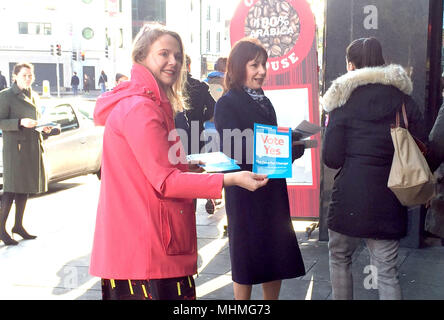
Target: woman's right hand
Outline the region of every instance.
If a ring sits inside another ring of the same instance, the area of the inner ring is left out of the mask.
[[[236,185],[250,191],[254,191],[261,187],[265,186],[268,182],[267,175],[253,173],[249,171],[242,171],[238,172],[224,174],[224,186],[232,186]]]
[[[35,120],[28,118],[22,118],[20,121],[20,125],[26,128],[33,128],[37,126],[38,122]]]

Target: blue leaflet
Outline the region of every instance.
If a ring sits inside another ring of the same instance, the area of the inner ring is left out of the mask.
[[[253,172],[261,174],[267,174],[269,178],[290,178],[292,175],[292,163],[291,128],[287,128],[254,123],[254,144],[253,167]]]
[[[237,170],[241,168],[237,165],[235,160],[228,157],[222,152],[209,152],[211,153],[192,154],[187,156],[187,161],[201,161],[205,163],[204,165],[199,165],[203,168],[208,172],[221,172]]]

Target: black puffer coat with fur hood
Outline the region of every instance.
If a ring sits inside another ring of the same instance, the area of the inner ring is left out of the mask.
[[[407,210],[400,203],[387,185],[394,149],[390,133],[391,124],[394,124],[396,112],[405,102],[410,132],[424,141],[422,115],[410,95],[412,91],[412,83],[402,66],[392,64],[385,66],[357,69],[342,76],[335,80],[322,99],[323,109],[329,112],[328,123],[323,140],[322,154],[324,163],[331,168],[340,169],[335,178],[331,201],[328,213],[328,227],[334,231],[354,237],[384,239],[400,239],[406,235],[407,223]]]

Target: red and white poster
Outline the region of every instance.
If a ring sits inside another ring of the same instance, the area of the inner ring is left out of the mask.
[[[320,124],[318,83],[318,67],[316,47],[316,28],[314,16],[308,3],[304,0],[241,0],[232,19],[230,27],[231,44],[245,37],[253,37],[259,39],[267,51],[269,56],[267,63],[267,79],[263,88],[267,97],[272,101],[276,111],[279,126],[295,128],[303,119],[316,124]],[[294,162],[292,170],[292,177],[287,180],[291,213],[291,217],[319,217],[320,165],[320,134],[316,134],[311,138],[318,140],[318,148],[306,149],[304,156]]]

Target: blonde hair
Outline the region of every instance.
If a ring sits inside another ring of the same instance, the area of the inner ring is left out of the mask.
[[[159,38],[164,35],[170,35],[178,41],[181,52],[182,59],[181,64],[180,75],[172,87],[168,88],[166,94],[172,106],[174,114],[182,111],[186,108],[184,102],[183,96],[187,73],[185,63],[185,56],[183,44],[179,34],[173,31],[165,29],[165,27],[159,24],[145,24],[140,30],[133,43],[132,55],[132,59],[134,63],[142,64],[142,62],[147,56],[153,43]]]

